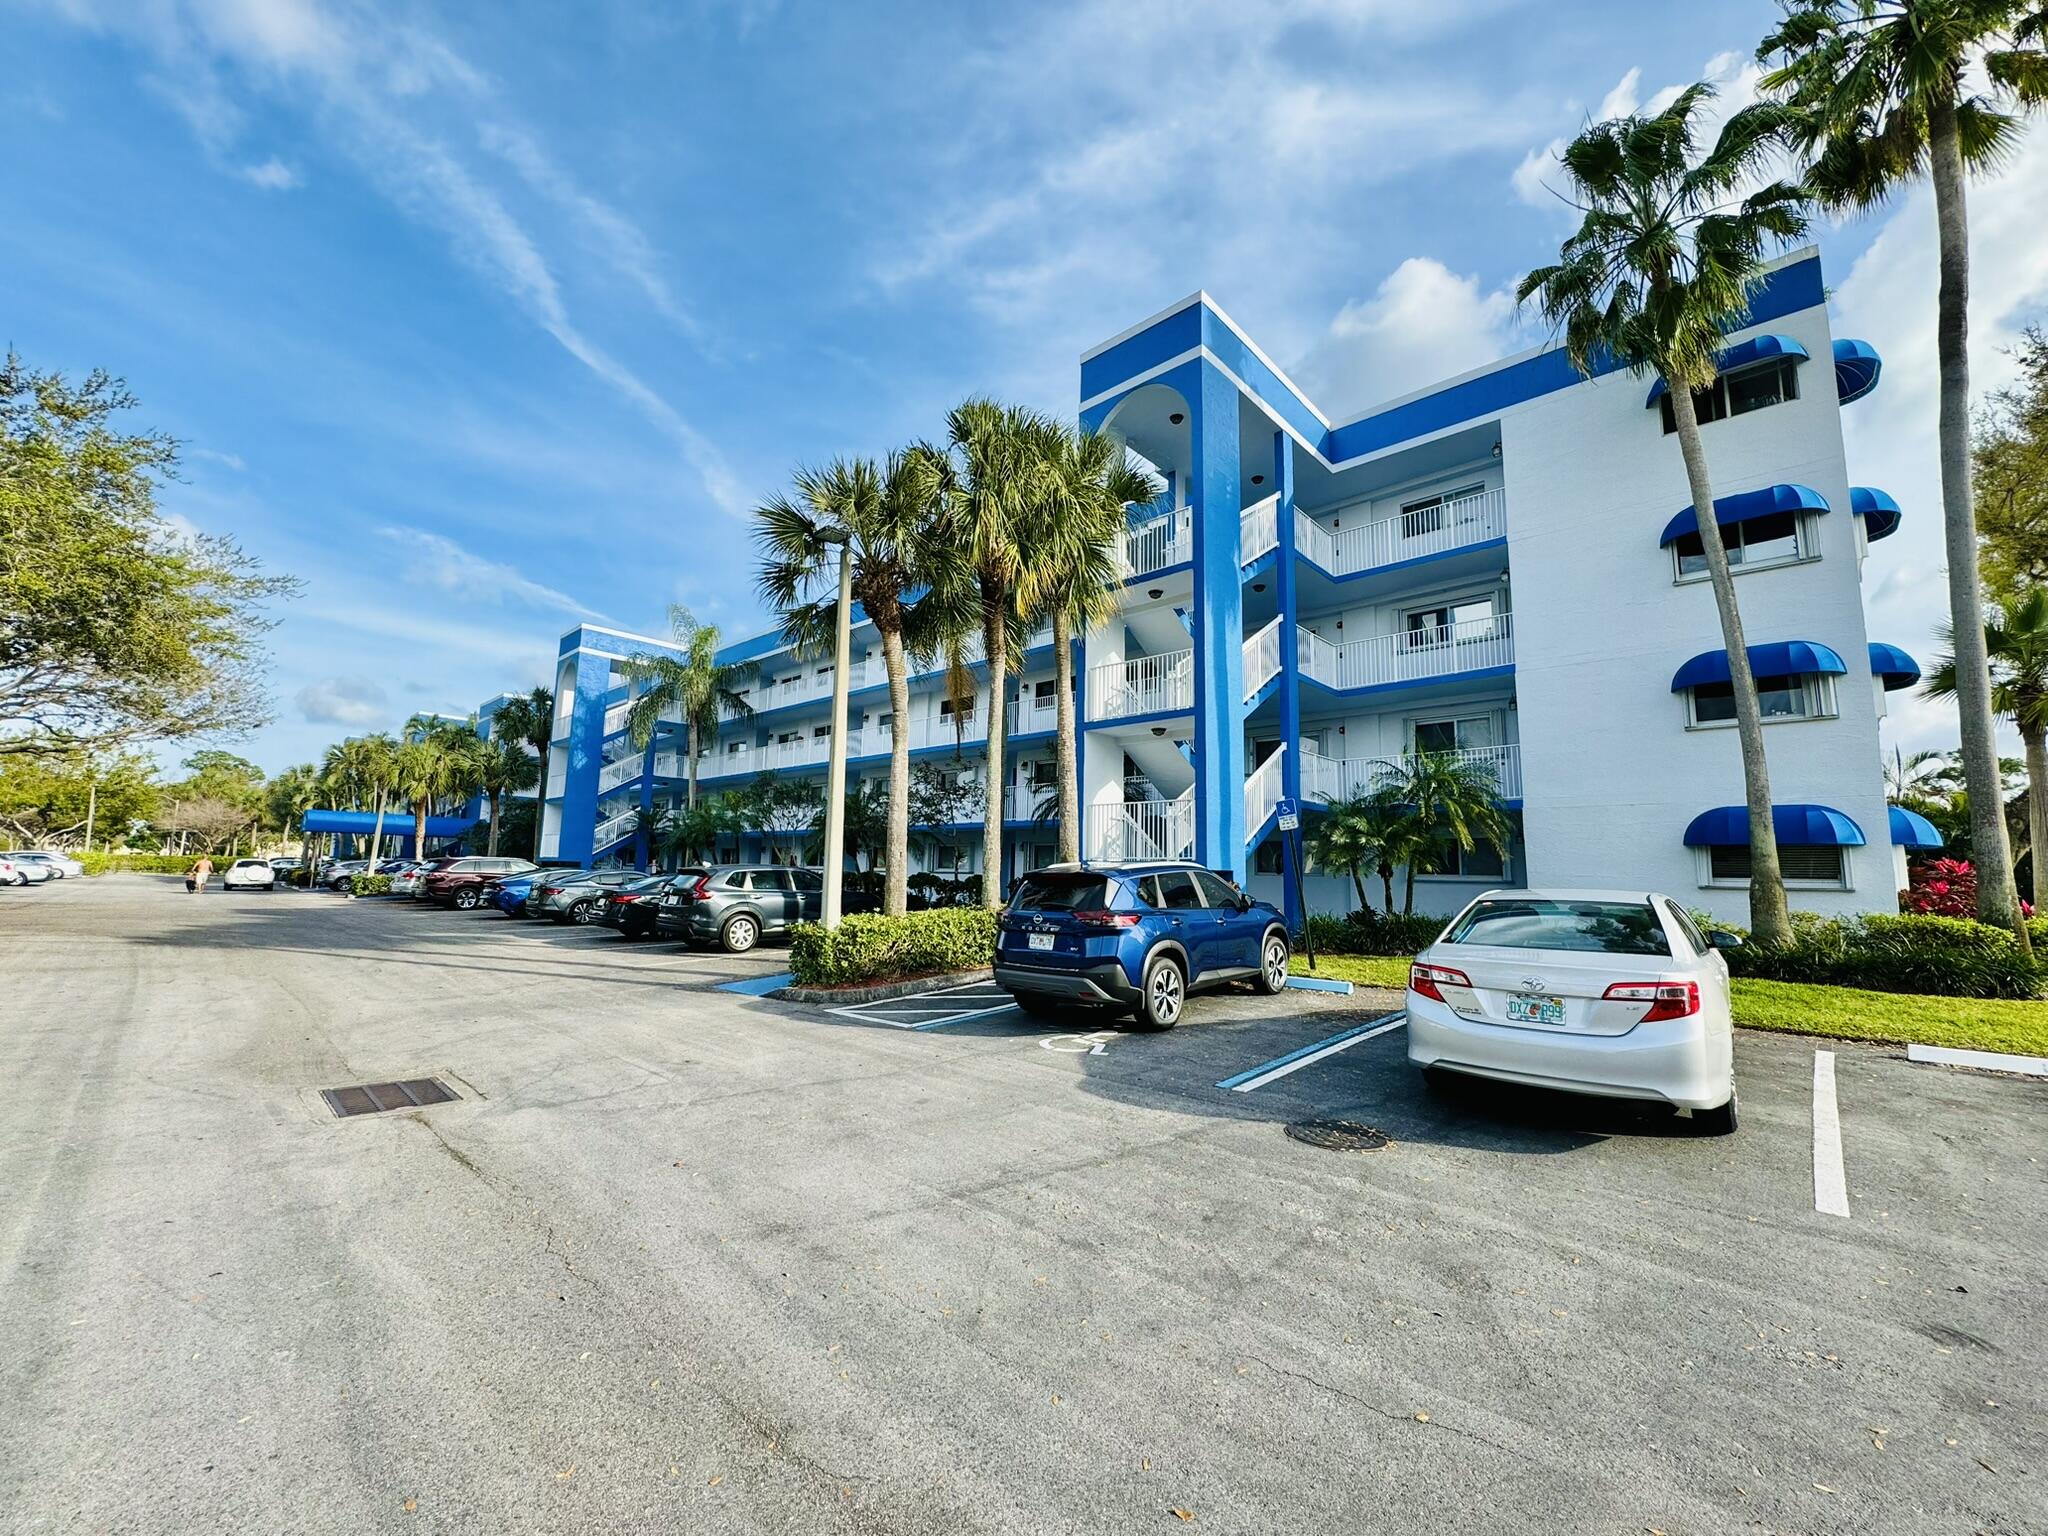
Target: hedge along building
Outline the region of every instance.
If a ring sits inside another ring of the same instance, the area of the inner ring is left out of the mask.
[[[1418,880],[1417,908],[1446,913],[1487,885],[1657,887],[1733,920],[1746,911],[1747,834],[1727,666],[1662,384],[1617,369],[1584,379],[1553,346],[1501,361],[1337,423],[1326,417],[1206,294],[1198,293],[1082,354],[1080,419],[1119,434],[1165,481],[1160,504],[1132,512],[1119,613],[1080,641],[1078,703],[1085,851],[1092,859],[1185,857],[1234,874],[1299,918],[1274,813],[1290,797],[1312,818],[1418,752],[1452,751],[1488,765],[1517,831],[1507,852],[1452,852]],[[1932,839],[1932,828],[1887,814],[1877,740],[1886,691],[1918,680],[1912,657],[1866,635],[1861,580],[1871,545],[1896,529],[1901,510],[1882,490],[1850,485],[1839,412],[1877,386],[1881,362],[1866,344],[1831,336],[1818,255],[1807,249],[1772,265],[1722,355],[1723,380],[1699,400],[1721,524],[1764,697],[1778,836],[1796,907],[1825,911],[1895,910],[1906,848]],[[556,860],[645,859],[640,811],[681,797],[683,732],[670,720],[644,750],[626,741],[623,663],[636,652],[677,653],[664,641],[584,624],[562,637],[541,853]],[[752,718],[727,718],[699,761],[700,787],[714,793],[768,774],[822,778],[830,733],[831,658],[796,655],[773,632],[724,647],[720,660],[753,665]],[[937,672],[913,679],[910,719],[893,722],[873,629],[856,623],[847,721],[850,783],[885,777],[890,732],[907,729],[914,757],[946,760],[978,780],[990,706],[984,674],[972,708],[956,711]],[[1005,878],[1051,859],[1054,834],[1038,813],[1052,784],[1050,647],[1039,634],[1012,676]],[[1311,909],[1345,911],[1355,903],[1348,878],[1322,871],[1304,880]],[[733,839],[731,857],[760,857],[774,828]],[[980,796],[966,794],[960,823],[930,831],[978,832]],[[913,862],[950,868],[926,846]]]

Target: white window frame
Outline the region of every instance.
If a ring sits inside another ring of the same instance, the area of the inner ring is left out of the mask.
[[[1853,874],[1854,862],[1851,848],[1836,844],[1842,873],[1838,880],[1818,880],[1787,877],[1784,882],[1787,889],[1840,891],[1855,890]],[[1750,883],[1748,875],[1737,878],[1717,878],[1712,870],[1712,847],[1695,848],[1698,886],[1703,889],[1747,889]]]
[[[1778,569],[1815,562],[1822,558],[1817,545],[1816,524],[1818,514],[1808,511],[1794,513],[1795,538],[1797,545],[1796,553],[1766,559],[1730,561],[1730,575],[1738,577],[1751,572]],[[1674,573],[1673,584],[1692,584],[1711,581],[1711,573],[1704,569],[1688,574],[1680,564],[1679,541],[1674,539],[1668,549]],[[1740,528],[1743,524],[1728,524],[1727,528]]]
[[[1807,711],[1796,715],[1765,715],[1761,722],[1766,726],[1813,722],[1839,718],[1838,698],[1834,674],[1797,674]],[[1698,718],[1694,688],[1683,689],[1686,729],[1710,731],[1735,728],[1738,723],[1735,719],[1706,721]]]

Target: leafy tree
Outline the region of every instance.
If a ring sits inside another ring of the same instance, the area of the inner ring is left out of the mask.
[[[1982,635],[1990,669],[1993,709],[2015,722],[2023,744],[2028,794],[2028,843],[2030,850],[2048,850],[2048,588],[2034,587],[2012,605],[1993,605]],[[1952,629],[1944,624],[1940,633],[1949,650],[1940,657],[1922,688],[1931,697],[1956,698],[1960,683]],[[2032,858],[2033,904],[2037,911],[2048,907],[2048,858]]]
[[[98,839],[112,846],[133,823],[151,821],[159,810],[160,796],[153,763],[137,753],[95,758],[84,753],[0,755],[0,828],[5,828],[9,845],[77,847],[85,843],[89,814]]]
[[[209,855],[234,846],[242,833],[253,828],[253,815],[246,806],[211,795],[198,794],[177,800],[166,800],[156,822],[160,827],[179,836],[180,852],[184,851],[191,840]]]
[[[715,626],[698,623],[687,608],[672,604],[668,618],[683,659],[642,652],[630,657],[623,666],[628,681],[640,690],[627,711],[627,732],[634,746],[643,751],[649,746],[664,715],[675,714],[686,728],[687,805],[696,804],[699,758],[706,744],[718,736],[721,712],[728,709],[740,720],[752,719],[754,711],[737,687],[756,670],[751,664],[719,664],[719,629]]]
[[[891,807],[887,786],[879,781],[854,786],[844,797],[842,857],[852,857],[856,870],[874,871],[887,846]],[[823,856],[830,856],[824,849],[825,807],[821,802],[811,827]]]
[[[800,848],[802,838],[810,829],[822,800],[821,786],[818,781],[806,778],[781,778],[764,772],[743,793],[743,822],[761,833],[767,842],[771,858],[776,861],[778,839],[790,839],[793,845],[787,852],[793,862]]]
[[[1149,503],[1161,492],[1157,481],[1131,463],[1120,439],[1047,419],[1040,424],[1040,484],[1032,503],[1030,540],[1034,555],[1019,577],[1018,600],[1028,619],[1049,618],[1054,652],[1056,713],[1055,745],[1059,858],[1073,862],[1081,857],[1081,823],[1073,673],[1073,641],[1116,613],[1122,579],[1115,553],[1128,524],[1128,506]]]
[[[540,787],[535,802],[530,855],[537,860],[540,855],[540,841],[544,820],[541,810],[547,795],[549,761],[554,727],[554,699],[552,691],[544,687],[535,687],[526,695],[512,698],[501,705],[492,718],[492,737],[508,741],[522,741],[533,747],[537,755],[536,784]]]
[[[2014,387],[1992,394],[1972,445],[1972,468],[1985,583],[1994,599],[2010,605],[2031,588],[2048,585],[2048,333],[2036,325],[2027,329],[2017,352],[2023,376]]]
[[[394,762],[397,790],[409,800],[414,822],[413,846],[416,857],[426,857],[426,826],[430,815],[449,808],[449,803],[466,798],[477,785],[481,741],[471,727],[432,716],[414,715],[405,726],[408,739],[398,747]]]
[[[959,878],[961,844],[957,829],[978,809],[982,797],[973,781],[971,770],[958,757],[948,760],[927,759],[914,765],[908,811],[910,822],[924,835],[929,853],[927,863],[936,863],[940,854],[948,856],[955,881]]]
[[[1513,838],[1513,822],[1501,804],[1499,783],[1491,764],[1447,752],[1421,752],[1383,770],[1371,794],[1384,820],[1384,850],[1405,866],[1404,913],[1412,913],[1416,875],[1442,866],[1443,856],[1453,849],[1469,854],[1483,841],[1506,861]]]
[[[522,739],[495,736],[480,743],[475,760],[477,785],[487,798],[489,830],[487,851],[492,857],[497,854],[500,836],[502,803],[505,796],[534,787],[538,780],[539,766]]]
[[[1347,874],[1352,878],[1359,908],[1370,913],[1372,909],[1364,881],[1364,872],[1377,868],[1381,859],[1383,840],[1379,805],[1368,792],[1362,791],[1329,805],[1327,812],[1312,823],[1303,844],[1309,861],[1316,868]],[[1387,910],[1392,911],[1391,885],[1387,892]]]
[[[1921,750],[1909,755],[1897,747],[1882,766],[1888,803],[1915,809],[1928,802],[1945,798],[1960,785],[1960,769],[1949,754],[1933,749]]]
[[[1780,181],[1738,197],[1768,157],[1788,121],[1785,108],[1759,103],[1732,114],[1706,155],[1695,155],[1696,119],[1714,94],[1704,82],[1685,89],[1666,109],[1648,117],[1632,115],[1588,127],[1562,156],[1584,218],[1554,264],[1529,273],[1517,288],[1522,302],[1536,297],[1544,317],[1562,330],[1567,356],[1588,376],[1609,356],[1639,373],[1652,368],[1666,380],[1731,673],[1751,838],[1750,924],[1761,941],[1778,944],[1790,938],[1790,921],[1775,843],[1762,717],[1734,585],[1719,523],[1693,394],[1714,384],[1725,329],[1741,323],[1767,251],[1806,230],[1802,190]]]
[[[368,856],[374,859],[380,849],[385,812],[398,781],[396,754],[399,745],[386,733],[348,739],[329,748],[322,761],[322,780],[334,797],[359,810],[374,805],[375,815]]]
[[[676,808],[662,829],[659,846],[664,866],[677,869],[687,863],[714,859],[720,839],[741,831],[741,817],[736,813],[733,794],[729,793],[703,799],[695,805]]]
[[[266,802],[265,775],[255,763],[223,750],[204,750],[183,761],[189,777],[167,788],[167,793],[179,799],[204,798],[219,799],[247,812],[253,819],[264,809]]]
[[[921,443],[891,455],[884,468],[867,459],[836,460],[822,469],[798,472],[794,497],[776,497],[755,512],[763,563],[758,586],[764,598],[783,617],[784,635],[800,649],[828,654],[836,640],[838,541],[849,553],[851,593],[880,639],[890,699],[891,739],[885,853],[884,912],[897,915],[907,910],[908,816],[910,770],[908,658],[931,656],[942,642],[941,603],[932,597],[951,553],[942,516],[949,469],[939,450]]]
[[[236,734],[266,722],[270,712],[260,684],[260,636],[272,626],[265,605],[297,590],[296,581],[263,575],[257,562],[224,537],[183,537],[155,509],[155,483],[175,471],[176,445],[165,435],[122,433],[113,418],[136,403],[121,382],[97,371],[75,387],[55,373],[35,373],[11,352],[0,367],[0,754],[42,753]]]
[[[935,583],[933,597],[955,635],[977,630],[990,687],[982,835],[984,856],[983,904],[1000,906],[1008,676],[1011,652],[1021,650],[1025,631],[1018,602],[1018,585],[1031,559],[1027,553],[1033,508],[1042,493],[1047,423],[1037,412],[976,396],[951,411],[948,424],[953,459],[943,489],[952,558]]]
[[[320,800],[319,771],[314,765],[304,764],[286,768],[272,777],[264,787],[264,808],[266,823],[288,837],[295,826],[300,825],[306,812],[315,807]]]
[[[1793,110],[1786,124],[1790,137],[1811,159],[1805,180],[1813,195],[1831,209],[1867,209],[1924,175],[1931,178],[1938,237],[1939,444],[1944,532],[1964,767],[1973,805],[1979,916],[1986,922],[2012,927],[2024,952],[2032,948],[2020,914],[1998,794],[1993,712],[1970,472],[1970,418],[1967,301],[1970,262],[1965,174],[1995,165],[2018,142],[2018,111],[2048,102],[2048,62],[2037,46],[2048,10],[2020,0],[1781,0],[1783,19],[1757,50],[1760,61],[1779,61],[1763,86]],[[1980,58],[1994,90],[1979,95],[1969,76]]]

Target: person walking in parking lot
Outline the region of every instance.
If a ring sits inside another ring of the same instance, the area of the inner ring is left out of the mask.
[[[188,892],[203,893],[214,868],[208,855],[202,854],[188,872],[186,883]]]

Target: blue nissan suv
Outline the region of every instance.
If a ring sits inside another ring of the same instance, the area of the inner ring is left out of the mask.
[[[1132,1011],[1141,1025],[1159,1030],[1177,1024],[1189,995],[1230,981],[1250,979],[1262,994],[1278,993],[1286,984],[1290,946],[1282,916],[1272,905],[1254,900],[1206,868],[1178,861],[1059,865],[1023,876],[999,922],[994,977],[1029,1014],[1051,1014],[1063,1004],[1107,1005]]]

